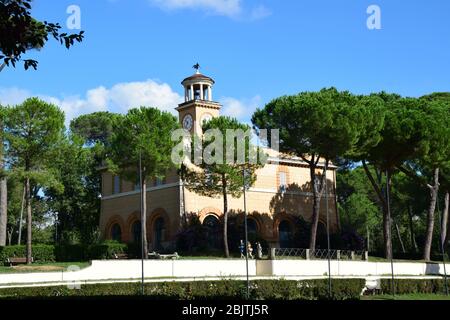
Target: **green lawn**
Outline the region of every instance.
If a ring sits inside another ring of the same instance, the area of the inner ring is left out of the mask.
[[[377,257],[369,256],[369,262],[390,262],[390,260],[382,257]],[[393,259],[394,262],[412,262],[423,263],[426,261],[424,260],[415,260],[397,259]],[[430,263],[442,263],[442,261],[430,261]]]
[[[450,300],[450,296],[447,296],[443,294],[421,294],[417,293],[415,294],[406,294],[391,296],[393,295],[384,295],[364,296],[360,299],[362,300]]]
[[[14,273],[47,272],[58,272],[66,270],[70,266],[75,265],[81,268],[85,268],[85,267],[89,266],[89,262],[55,262],[53,263],[34,263],[31,265],[20,265],[11,267],[7,266],[0,266],[0,273]]]

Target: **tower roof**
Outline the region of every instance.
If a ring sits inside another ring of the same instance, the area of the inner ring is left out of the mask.
[[[210,77],[204,75],[198,72],[189,77],[185,78],[182,82],[183,86],[186,82],[201,81],[205,81],[210,82],[213,84],[216,82]]]

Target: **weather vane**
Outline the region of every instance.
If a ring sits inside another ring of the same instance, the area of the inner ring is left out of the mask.
[[[197,73],[199,71],[200,67],[199,63],[198,62],[192,67],[197,70]]]

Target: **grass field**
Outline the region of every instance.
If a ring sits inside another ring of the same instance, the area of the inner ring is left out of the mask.
[[[89,266],[89,262],[55,262],[53,263],[34,263],[31,265],[21,265],[9,267],[10,266],[0,266],[0,273],[14,273],[47,272],[58,272],[66,270],[70,266],[74,265],[83,268]]]

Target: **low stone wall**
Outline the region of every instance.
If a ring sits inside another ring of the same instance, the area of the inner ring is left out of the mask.
[[[91,262],[90,266],[81,270],[75,271],[36,273],[0,274],[0,287],[31,285],[57,284],[73,282],[87,283],[92,282],[128,280],[139,280],[141,276],[141,260],[97,260]],[[144,262],[144,278],[163,278],[167,280],[205,278],[211,277],[220,278],[234,278],[246,276],[246,260],[212,260],[148,260]],[[324,260],[249,260],[248,268],[250,277],[273,277],[318,278],[328,275],[328,262]],[[370,278],[391,275],[391,264],[386,262],[348,261],[331,261],[331,275],[338,277],[357,277]],[[430,276],[443,275],[443,264],[436,264],[395,262],[394,267],[394,275],[399,276]],[[450,263],[446,269],[450,270]]]

